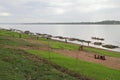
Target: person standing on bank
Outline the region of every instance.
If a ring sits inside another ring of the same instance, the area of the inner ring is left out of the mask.
[[[80,45],[79,48],[79,52],[80,50],[83,51],[83,45]]]

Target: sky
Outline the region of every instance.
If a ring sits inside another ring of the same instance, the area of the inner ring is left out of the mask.
[[[120,20],[120,0],[0,0],[0,23],[11,23],[16,22],[14,23],[29,22],[83,22],[94,21],[111,20]]]

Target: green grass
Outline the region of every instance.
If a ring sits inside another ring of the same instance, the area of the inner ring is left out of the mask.
[[[94,48],[89,47],[85,47],[84,50],[90,52],[94,52],[94,53],[103,55],[112,57],[116,57],[120,58],[120,53],[118,52],[116,52],[105,50]]]
[[[80,73],[81,74],[88,77],[92,78],[96,80],[120,80],[119,74],[120,76],[120,70],[117,70],[109,68],[106,67],[98,64],[88,62],[74,59],[69,57],[66,57],[62,55],[51,52],[45,51],[30,50],[26,51],[32,54],[36,55],[40,57],[42,57],[49,60],[49,54],[50,56],[50,61],[55,64],[59,65],[65,68],[68,68],[69,70],[73,70]]]
[[[79,49],[79,45],[66,43],[57,41],[49,40],[42,38],[38,39],[45,44],[49,45],[51,48],[57,49],[61,49],[74,50],[78,50]],[[84,46],[84,50],[90,52],[92,52],[96,54],[99,54],[112,57],[116,57],[120,58],[120,53],[118,52],[110,51],[101,49],[88,47]]]
[[[49,40],[48,40],[44,38],[39,38],[39,41],[44,43],[45,44],[49,45],[51,48],[57,49],[61,49],[74,50],[78,50],[79,49],[79,45],[67,43],[57,41]],[[120,58],[120,52],[117,52],[105,50],[96,48],[88,47],[84,46],[84,50],[90,52],[92,52],[96,54],[99,54],[112,57],[116,57]]]
[[[49,44],[51,48],[59,49],[63,49],[74,50],[78,50],[79,46],[75,45],[68,44],[63,42],[51,41],[50,40]]]
[[[3,64],[1,65],[0,66],[0,80],[25,80],[27,74],[27,77],[31,76],[33,80],[34,79],[36,78],[39,80],[78,80],[76,79],[58,71],[51,67],[46,64],[32,61],[32,60],[26,58],[26,55],[22,54],[26,52],[23,51],[11,49],[5,49],[1,48],[5,45],[7,45],[13,47],[25,47],[28,45],[33,47],[38,47],[42,46],[38,44],[33,44],[22,39],[31,39],[35,41],[36,37],[37,36],[31,36],[26,34],[22,34],[22,38],[19,38],[19,34],[15,32],[12,32],[4,30],[0,30],[0,64]],[[51,57],[50,61],[55,64],[57,64],[61,66],[77,72],[88,77],[98,80],[120,80],[119,74],[120,76],[120,71],[114,69],[108,68],[104,66],[88,62],[78,60],[58,54],[56,54],[50,51]],[[50,40],[43,38],[39,38],[38,42],[39,41],[47,46],[50,46],[51,48],[58,49],[74,50],[78,50],[79,46],[80,45],[66,43],[57,41]],[[99,54],[107,56],[115,57],[120,58],[120,53],[118,52],[114,52],[100,49],[88,47],[84,47],[84,50],[90,52],[94,52],[95,54]],[[28,52],[41,57],[44,58],[49,59],[49,52],[45,51],[41,51],[30,50],[26,51]],[[45,76],[47,75],[48,77]],[[37,72],[36,70],[37,68]]]
[[[17,46],[24,46],[30,44],[29,42],[25,42],[25,41],[13,38],[9,38],[4,36],[0,36],[0,44],[4,45]]]
[[[20,33],[8,31],[4,30],[0,30],[0,35],[1,35],[9,37],[19,38],[19,35]],[[37,37],[26,34],[21,34],[21,38],[25,38],[26,39],[31,38],[35,38]]]
[[[33,61],[32,59],[28,58],[29,55],[25,52],[20,50],[10,49],[0,48],[0,80],[79,80],[75,78],[63,73],[58,71],[49,65],[45,64],[42,62]]]
[[[63,42],[56,41],[48,39],[43,38],[39,38],[39,41],[44,43],[45,44],[46,44],[52,48],[57,49],[61,49],[74,50],[78,50],[79,46],[77,45],[67,43]]]

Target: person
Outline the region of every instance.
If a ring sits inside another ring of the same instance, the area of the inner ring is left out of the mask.
[[[83,45],[80,45],[79,50],[83,51],[81,50],[83,50]]]

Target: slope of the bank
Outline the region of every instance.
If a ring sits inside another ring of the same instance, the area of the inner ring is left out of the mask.
[[[29,54],[28,54],[25,52],[21,50],[10,49],[4,48],[0,48],[0,80],[79,80],[75,78],[63,73],[58,71],[49,65],[44,63],[41,61],[33,61]]]

